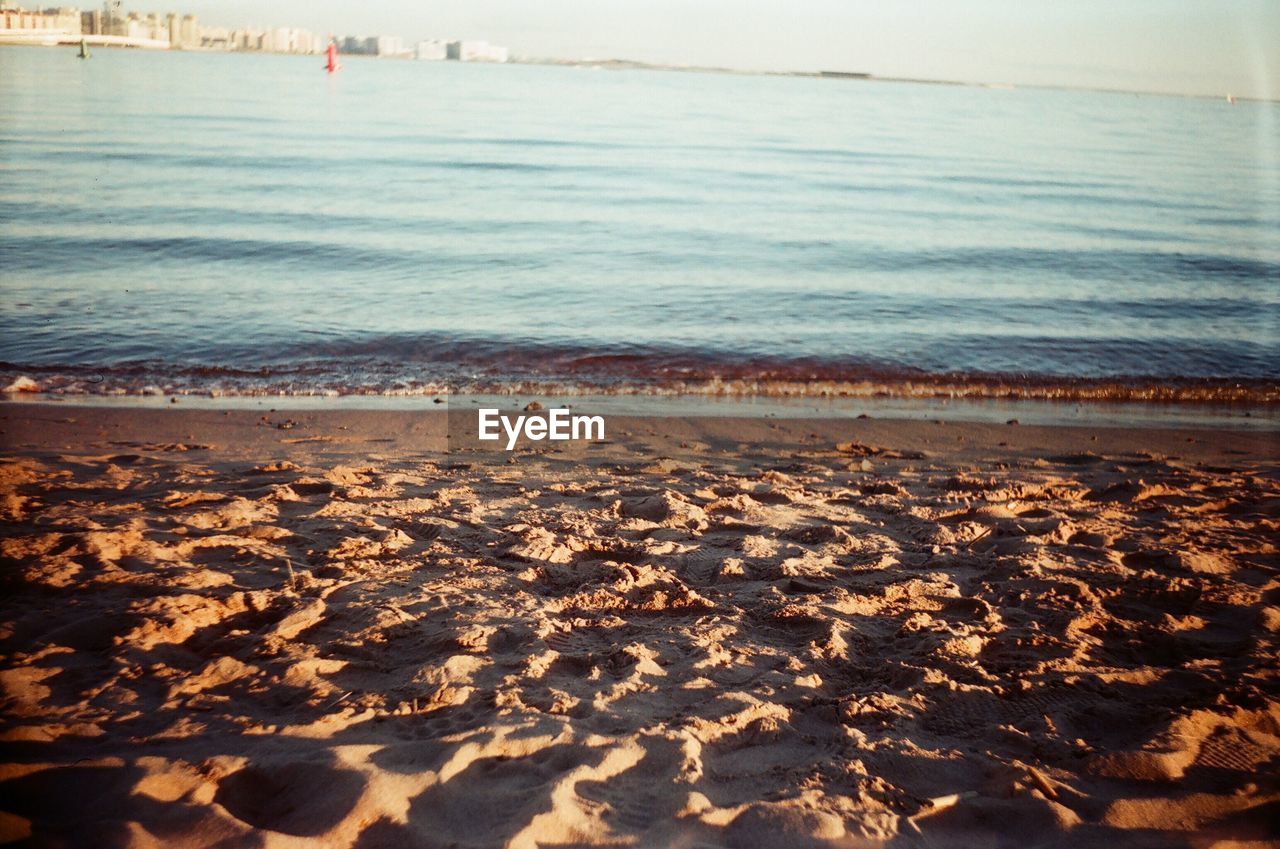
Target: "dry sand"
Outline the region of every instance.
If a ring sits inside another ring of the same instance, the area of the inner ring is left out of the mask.
[[[1275,435],[892,422],[610,418],[608,444],[483,452],[441,413],[293,412],[95,409],[9,403],[1,406],[0,837],[39,846],[271,847],[856,846],[1280,846],[1280,687],[1277,683],[1279,489]]]

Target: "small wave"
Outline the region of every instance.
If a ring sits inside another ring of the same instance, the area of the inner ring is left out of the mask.
[[[670,368],[659,378],[618,375],[619,364],[638,362],[638,358],[614,357],[583,360],[578,375],[538,375],[468,374],[455,368],[399,374],[387,367],[342,374],[314,365],[291,368],[240,369],[223,367],[160,368],[137,365],[110,369],[0,368],[0,384],[55,395],[141,396],[153,395],[262,396],[354,396],[517,395],[702,396],[712,398],[870,398],[1034,400],[1041,401],[1280,406],[1280,383],[1273,381],[1237,381],[1222,379],[1072,378],[979,374],[872,373],[817,377],[728,371],[719,374]],[[587,366],[609,367],[588,372]]]
[[[97,148],[65,148],[29,153],[30,157],[64,163],[116,163],[181,170],[200,169],[221,172],[230,170],[242,173],[310,172],[322,168],[328,173],[339,171],[362,173],[376,169],[550,173],[594,171],[617,172],[618,166],[575,163],[526,162],[514,159],[466,159],[402,155],[346,156],[340,159],[323,156],[259,154],[232,156],[220,152],[198,153],[177,153],[116,151]]]
[[[47,269],[54,260],[60,272],[101,270],[105,268],[164,262],[182,265],[205,262],[234,263],[259,268],[270,265],[309,269],[370,268],[420,271],[424,258],[414,251],[378,249],[347,244],[305,240],[259,240],[240,238],[182,237],[102,239],[55,236],[34,241],[0,237],[0,259],[10,271],[38,271]],[[452,259],[457,267],[478,268],[507,267],[532,262],[527,256],[495,252],[488,254],[470,254]]]
[[[643,254],[648,268],[715,267],[720,255],[731,251],[758,273],[770,269],[844,274],[881,273],[902,277],[919,274],[944,276],[983,268],[994,281],[1037,274],[1090,283],[1107,280],[1254,284],[1280,279],[1280,262],[1211,253],[1122,250],[1076,250],[1018,247],[959,248],[940,250],[895,250],[824,239],[761,241],[708,231],[679,233],[653,230],[666,247]],[[49,234],[36,239],[12,235],[0,236],[0,261],[10,272],[97,271],[163,263],[192,267],[202,263],[236,264],[255,269],[271,267],[293,270],[368,269],[379,275],[422,274],[424,268],[444,268],[451,274],[537,267],[549,261],[546,255],[527,249],[429,251],[409,246],[393,249],[317,239],[268,239],[210,235],[104,238]],[[532,220],[443,223],[440,229],[465,244],[484,232],[492,235],[500,246],[506,234],[543,238],[555,229]],[[269,216],[246,215],[241,224],[308,229],[316,218],[292,213]],[[217,213],[175,213],[184,224],[213,226]],[[577,249],[578,261],[609,256],[603,250],[584,245]],[[350,230],[378,231],[378,222],[341,221]],[[580,231],[588,237],[607,236],[611,231],[587,225]]]

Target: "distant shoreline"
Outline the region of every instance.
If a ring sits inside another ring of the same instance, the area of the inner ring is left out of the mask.
[[[477,61],[457,64],[545,66],[621,71],[629,70],[822,79],[851,82],[891,83],[974,88],[1002,91],[1022,89],[1165,97],[1213,101],[1224,101],[1228,93],[1206,94],[1039,83],[993,82],[878,75],[873,72],[826,69],[809,71],[759,70],[725,67],[654,63],[623,59],[572,59],[514,56],[504,63]],[[150,52],[271,55],[313,59],[322,54],[162,47],[151,44],[101,43],[90,40],[90,46],[121,49],[144,49]],[[59,38],[56,43],[0,39],[0,47],[78,47],[81,38]],[[385,57],[342,53],[343,58],[418,62],[412,56],[391,56]],[[1280,100],[1246,95],[1233,95],[1236,103],[1277,104]],[[425,60],[431,62],[446,62],[455,60]]]

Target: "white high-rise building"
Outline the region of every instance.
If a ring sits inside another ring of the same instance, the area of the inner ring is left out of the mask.
[[[376,50],[378,56],[397,56],[405,53],[403,39],[397,36],[379,36],[376,42],[377,46]]]
[[[201,46],[202,41],[197,19],[194,15],[184,15],[181,19],[179,28],[181,45],[186,48],[196,48]]]
[[[448,43],[448,58],[459,61],[468,62],[487,62],[506,63],[509,58],[509,52],[507,48],[493,45],[485,41],[458,41]]]
[[[147,33],[143,37],[159,41],[169,42],[169,29],[166,23],[155,14],[153,13],[147,15],[145,19],[145,29]]]
[[[295,30],[293,34],[294,38],[293,51],[297,53],[306,54],[310,54],[318,52],[318,40],[314,33],[306,30]]]
[[[415,49],[415,59],[422,61],[436,61],[448,58],[448,47],[447,43],[441,40],[432,39],[418,42]]]

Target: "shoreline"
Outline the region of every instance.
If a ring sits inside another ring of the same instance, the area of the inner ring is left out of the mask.
[[[1120,455],[1203,466],[1249,463],[1280,464],[1280,434],[1276,430],[1209,427],[1151,427],[1082,421],[1069,424],[948,419],[935,416],[908,418],[857,416],[679,415],[619,414],[591,404],[575,404],[574,413],[606,416],[605,440],[522,443],[509,452],[499,443],[477,441],[477,407],[452,405],[427,409],[263,405],[259,407],[160,405],[82,406],[0,403],[0,450],[12,457],[67,453],[93,455],[119,447],[145,446],[154,451],[183,454],[191,452],[222,462],[263,456],[359,462],[364,451],[380,459],[409,456],[463,457],[469,462],[496,466],[519,460],[552,457],[571,463],[595,461],[710,455],[738,465],[826,450],[823,456],[840,457],[839,445],[873,446],[893,454],[906,453],[928,462],[960,467],[998,457],[1012,463],[1058,458]],[[508,400],[504,413],[521,412],[524,402]]]
[[[999,457],[1019,462],[1058,457],[1116,454],[1208,466],[1280,462],[1280,434],[1276,430],[1209,427],[1146,427],[1085,422],[1046,424],[919,417],[775,417],[764,415],[651,415],[617,414],[590,404],[574,405],[573,412],[606,417],[606,439],[586,442],[521,442],[514,451],[505,451],[501,443],[477,441],[477,407],[405,409],[263,406],[256,408],[170,405],[148,407],[64,406],[49,404],[0,404],[0,451],[18,457],[72,452],[93,455],[128,446],[148,446],[150,450],[207,457],[222,462],[266,456],[312,462],[325,458],[359,464],[363,451],[382,459],[409,456],[459,457],[470,463],[497,466],[522,459],[551,457],[570,462],[712,455],[739,465],[842,445],[871,445],[958,467]],[[523,399],[502,411],[513,414],[523,409]]]
[[[1263,405],[1184,403],[1080,402],[1013,399],[867,398],[797,398],[751,397],[725,398],[702,395],[562,395],[531,392],[519,394],[321,395],[191,395],[117,396],[14,394],[0,396],[0,410],[13,406],[97,408],[117,410],[196,409],[200,410],[385,411],[411,413],[472,410],[482,406],[507,410],[520,409],[533,400],[545,407],[570,407],[612,416],[667,418],[756,418],[845,420],[863,417],[909,421],[932,420],[1003,424],[1015,419],[1019,424],[1048,426],[1197,429],[1280,432],[1280,409]]]
[[[519,349],[462,358],[448,367],[434,371],[423,365],[388,370],[385,366],[329,363],[318,372],[313,365],[305,375],[289,367],[271,366],[262,369],[191,367],[167,371],[139,364],[100,369],[0,364],[0,393],[95,398],[167,396],[250,397],[432,397],[439,394],[494,397],[535,394],[552,396],[647,399],[702,398],[711,401],[853,403],[898,400],[906,403],[987,402],[1099,405],[1160,405],[1203,408],[1280,409],[1280,382],[1274,376],[1224,377],[1095,376],[997,372],[927,372],[904,366],[843,369],[830,363],[779,359],[768,363],[726,360],[711,354],[691,356],[651,353],[628,360],[599,361],[583,348],[552,353],[543,373],[526,369],[496,373],[492,369]],[[425,380],[418,368],[425,368],[435,376]]]
[[[813,70],[758,69],[655,63],[618,58],[600,59],[576,59],[526,56],[514,56],[505,62],[478,61],[430,60],[426,64],[449,63],[486,66],[497,65],[586,69],[594,70],[659,72],[826,80],[830,81],[882,83],[916,86],[948,86],[1004,92],[1022,90],[1183,99],[1220,102],[1226,93],[1164,91],[1145,89],[1130,89],[1045,83],[1022,83],[1006,80],[987,80],[937,79],[901,76],[883,76],[868,72],[831,69]],[[172,48],[140,39],[133,43],[106,43],[98,46],[116,49],[146,49],[150,52],[164,52],[206,55],[252,55],[295,58],[312,60],[324,54],[252,50],[233,50],[213,48]],[[80,37],[69,36],[51,44],[44,40],[0,40],[0,47],[19,47],[64,48],[78,46]],[[344,60],[366,60],[408,62],[423,61],[404,56],[386,57],[342,53]],[[1280,104],[1280,99],[1268,98],[1258,95],[1236,95],[1237,102],[1267,105]]]

